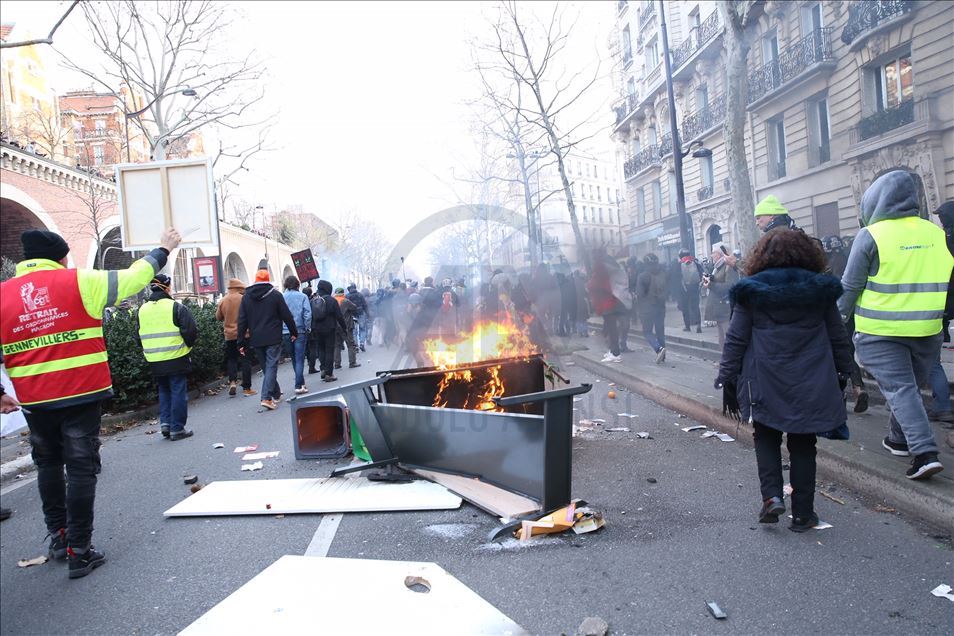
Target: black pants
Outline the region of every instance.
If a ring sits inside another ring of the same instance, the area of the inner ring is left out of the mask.
[[[317,334],[314,332],[309,332],[308,337],[306,351],[306,357],[308,364],[308,368],[309,372],[314,372],[316,369],[316,363],[318,358],[317,339]]]
[[[609,350],[613,355],[618,356],[621,351],[619,321],[622,314],[611,310],[603,315],[604,323],[604,334],[607,340]]]
[[[334,352],[336,341],[336,331],[328,331],[326,332],[316,332],[316,344],[318,359],[322,377],[333,376]]]
[[[247,356],[243,355],[239,352],[236,340],[227,340],[225,343],[225,357],[226,369],[228,376],[229,382],[237,382],[239,369],[241,367],[241,385],[243,389],[247,390],[251,388],[251,364]]]
[[[787,446],[790,458],[790,481],[793,489],[791,510],[794,517],[806,517],[813,513],[816,467],[816,434],[787,434]],[[782,432],[755,422],[753,434],[762,496],[763,500],[773,497],[783,498],[783,481],[781,451]]]
[[[54,533],[65,527],[68,546],[84,552],[90,544],[93,527],[94,505],[97,476],[101,470],[100,439],[101,402],[95,402],[58,409],[47,409],[34,408],[30,414],[24,413],[31,433],[32,455],[38,471],[37,481],[46,525],[49,532]],[[64,480],[64,466],[67,474]]]
[[[683,301],[680,308],[682,313],[685,327],[687,329],[694,325],[701,325],[700,300],[698,286],[684,292]]]

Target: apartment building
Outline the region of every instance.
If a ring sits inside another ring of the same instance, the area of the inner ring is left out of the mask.
[[[565,163],[581,232],[588,250],[602,245],[614,256],[620,253],[625,241],[624,232],[627,221],[621,207],[622,194],[618,164],[612,147],[591,152],[581,151],[568,154]],[[534,206],[541,198],[539,220],[543,239],[536,259],[575,270],[583,264],[570,219],[561,179],[555,162],[537,166],[530,162],[530,184]],[[503,244],[503,261],[519,268],[530,264],[526,246],[526,236],[521,233],[512,233]]]
[[[756,3],[749,63],[746,150],[756,201],[771,193],[779,197],[799,225],[815,236],[855,234],[861,195],[877,176],[891,169],[907,169],[922,185],[924,214],[954,196],[954,14],[949,3],[906,0],[869,0],[852,2],[774,1]],[[659,2],[642,1],[617,2],[616,50],[619,66],[614,135],[625,158],[624,175],[627,206],[634,222],[626,241],[635,254],[653,251],[670,258],[679,245],[669,115],[661,45]],[[738,234],[722,136],[725,116],[725,56],[722,23],[714,2],[668,2],[665,6],[680,143],[683,150],[696,141],[713,151],[711,157],[684,159],[685,196],[696,252],[703,255],[720,239],[736,245]]]

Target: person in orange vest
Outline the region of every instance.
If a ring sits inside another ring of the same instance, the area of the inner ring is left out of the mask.
[[[24,259],[17,264],[15,276],[0,285],[0,338],[5,366],[18,398],[5,394],[0,395],[0,411],[8,413],[21,409],[28,423],[45,523],[51,538],[48,551],[50,559],[69,559],[69,579],[84,577],[106,562],[106,555],[92,547],[95,489],[100,468],[99,441],[102,402],[113,395],[102,321],[104,310],[141,291],[165,265],[170,252],[180,244],[180,234],[171,227],[163,233],[158,247],[123,271],[67,269],[68,244],[57,233],[41,230],[26,230],[21,236]]]

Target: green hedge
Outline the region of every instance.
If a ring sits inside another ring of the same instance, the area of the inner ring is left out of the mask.
[[[103,324],[113,384],[114,396],[105,406],[106,411],[121,412],[154,403],[157,399],[155,384],[137,337],[132,311],[117,310],[109,321]],[[223,356],[224,338],[221,323],[215,320],[216,304],[210,303],[200,306],[186,300],[186,305],[194,316],[198,327],[198,339],[191,353],[193,370],[189,380],[191,385],[201,385],[221,376]]]

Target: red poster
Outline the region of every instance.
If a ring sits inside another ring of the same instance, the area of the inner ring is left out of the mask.
[[[192,259],[195,290],[197,294],[206,294],[219,293],[222,291],[219,276],[218,256],[211,257],[196,257]]]
[[[319,279],[319,273],[312,254],[311,249],[307,249],[293,253],[291,257],[299,279],[303,283],[314,280]]]

